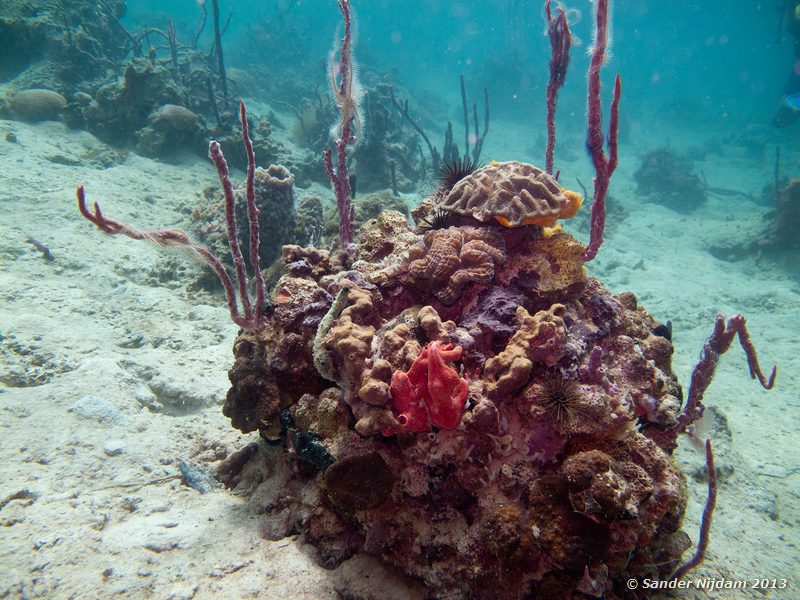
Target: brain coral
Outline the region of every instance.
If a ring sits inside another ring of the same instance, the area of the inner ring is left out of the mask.
[[[60,94],[54,91],[46,89],[28,89],[16,92],[8,99],[8,107],[18,116],[24,120],[33,122],[47,120],[56,119],[67,103],[66,99]]]
[[[441,209],[463,216],[469,216],[483,223],[495,221],[506,227],[518,227],[526,225],[553,226],[559,218],[570,218],[576,214],[583,201],[579,194],[564,189],[547,173],[529,164],[516,161],[493,162],[462,179],[453,189],[441,205]]]
[[[458,298],[462,289],[469,283],[489,284],[494,277],[495,267],[503,264],[506,258],[504,240],[496,233],[486,228],[464,227],[449,227],[451,228],[431,231],[425,235],[423,243],[409,250],[410,263],[408,272],[417,284],[427,284],[440,301],[447,305],[453,304]]]

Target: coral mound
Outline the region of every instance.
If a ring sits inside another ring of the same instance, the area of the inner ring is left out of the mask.
[[[564,189],[547,173],[529,164],[516,161],[494,162],[473,172],[459,181],[453,188],[440,207],[458,215],[471,217],[484,224],[494,220],[507,227],[519,227],[525,225],[553,226],[559,218],[569,218],[575,215],[583,201],[579,194]]]
[[[680,527],[686,503],[686,483],[669,452],[648,435],[673,425],[683,395],[670,367],[671,341],[656,334],[657,324],[629,292],[616,297],[583,273],[581,244],[564,232],[546,233],[540,226],[508,228],[495,221],[416,233],[395,212],[364,224],[357,240],[356,260],[313,248],[285,247],[284,258],[288,272],[277,284],[265,329],[240,333],[225,412],[242,432],[258,430],[267,441],[236,478],[241,494],[250,489],[268,519],[263,529],[271,538],[298,532],[319,550],[319,561],[332,568],[359,551],[372,554],[428,586],[435,596],[453,598],[532,598],[623,597],[629,577],[665,578],[672,572],[689,542]],[[378,238],[403,241],[388,255],[372,251]]]

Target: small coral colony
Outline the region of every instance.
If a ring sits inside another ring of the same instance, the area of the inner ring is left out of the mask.
[[[241,432],[259,432],[262,440],[229,457],[218,473],[227,486],[252,493],[271,524],[263,530],[275,538],[299,532],[317,548],[320,562],[332,568],[359,551],[372,554],[422,582],[436,593],[471,598],[623,597],[629,577],[666,580],[681,576],[704,560],[717,490],[711,444],[706,442],[709,493],[696,553],[683,563],[681,557],[691,544],[681,527],[687,501],[686,480],[672,456],[679,434],[688,433],[703,413],[702,399],[720,356],[738,335],[753,376],[770,389],[776,376],[762,374],[742,316],[718,317],[685,396],[672,368],[670,331],[639,306],[633,293],[610,294],[585,268],[602,244],[606,192],[617,161],[617,117],[622,86],[616,77],[607,134],[601,130],[600,69],[606,57],[609,1],[597,0],[595,37],[588,76],[587,148],[595,166],[590,242],[586,247],[556,224],[579,211],[582,196],[561,187],[552,165],[556,97],[569,63],[570,35],[564,8],[545,5],[552,48],[547,122],[549,135],[546,170],[516,161],[492,162],[478,169],[467,160],[448,165],[440,187],[413,210],[414,226],[398,211],[385,211],[355,231],[347,155],[362,127],[352,52],[350,0],[338,0],[345,31],[335,50],[330,74],[341,121],[332,129],[335,140],[323,159],[339,208],[339,246],[334,250],[286,245],[282,249],[283,275],[269,294],[260,270],[255,161],[243,103],[240,118],[249,165],[244,189],[250,230],[241,245],[236,228],[235,191],[219,144],[211,142],[210,154],[221,179],[236,284],[215,255],[176,230],[140,231],[86,207],[83,187],[78,192],[81,213],[103,231],[191,250],[210,264],[224,285],[233,321],[239,326],[224,413]],[[253,299],[241,246],[246,245],[255,278]]]

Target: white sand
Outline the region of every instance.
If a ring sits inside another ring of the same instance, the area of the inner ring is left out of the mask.
[[[89,201],[98,200],[107,214],[145,227],[184,226],[199,193],[216,178],[209,162],[194,158],[177,167],[129,155],[124,162],[107,169],[56,164],[57,156],[84,161],[104,146],[88,134],[68,131],[57,122],[32,125],[0,120],[0,377],[14,385],[0,385],[0,501],[12,497],[0,510],[0,598],[243,598],[336,598],[338,589],[351,598],[411,598],[420,596],[369,559],[355,558],[331,572],[314,564],[313,551],[291,538],[272,543],[260,538],[256,509],[223,489],[202,495],[175,478],[180,460],[213,467],[221,457],[257,437],[239,435],[221,414],[235,332],[221,297],[187,292],[181,280],[156,282],[153,272],[167,259],[148,244],[102,236],[77,213],[74,188],[86,183]],[[777,388],[767,393],[750,380],[743,353],[737,343],[723,359],[705,401],[727,415],[733,446],[718,440],[719,459],[735,471],[721,483],[708,560],[692,575],[740,579],[787,578],[794,591],[772,592],[769,597],[797,598],[800,581],[800,451],[798,421],[800,284],[766,262],[723,263],[707,253],[708,240],[741,232],[737,220],[757,218],[765,209],[740,198],[713,199],[701,210],[688,216],[637,201],[632,176],[642,152],[655,148],[641,137],[622,147],[622,163],[612,183],[612,195],[627,208],[631,216],[609,236],[590,272],[615,291],[632,290],[658,320],[672,319],[676,349],[673,365],[686,390],[692,367],[718,313],[744,312],[765,371],[777,360],[780,366]],[[758,191],[772,176],[768,165],[755,166],[732,151],[704,166],[710,184]],[[485,157],[496,158],[505,139],[501,158],[527,158],[525,139],[501,138],[502,123],[496,124]],[[706,484],[692,480],[685,529],[696,540]],[[676,456],[689,472],[702,468],[702,458],[686,439]],[[591,183],[588,161],[580,151],[575,162],[559,165]],[[759,591],[697,593],[698,598],[761,598]],[[48,263],[26,240],[30,235],[49,247],[56,259]],[[78,414],[88,405],[105,407],[104,422]],[[797,148],[783,159],[800,176]],[[17,144],[4,140],[6,132],[15,132]]]

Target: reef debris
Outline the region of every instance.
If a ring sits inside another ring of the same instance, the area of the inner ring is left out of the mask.
[[[687,213],[700,207],[706,202],[707,196],[705,188],[699,177],[692,172],[692,164],[690,160],[676,155],[670,148],[660,148],[647,153],[642,157],[640,165],[633,177],[637,183],[637,193],[645,199],[664,206],[678,212]]]

